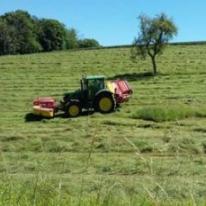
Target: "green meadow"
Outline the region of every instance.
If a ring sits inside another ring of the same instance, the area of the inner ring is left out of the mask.
[[[122,48],[70,51],[0,57],[0,184],[0,205],[42,206],[47,205],[63,206],[70,205],[100,206],[110,205],[114,206],[159,205],[206,205],[206,79],[206,45],[172,45],[167,48],[162,56],[158,57],[158,75],[154,77],[149,73],[152,69],[150,59],[144,61],[138,58],[136,62],[130,61],[130,48]],[[47,119],[35,118],[31,115],[33,98],[40,96],[52,96],[60,100],[65,92],[72,91],[79,88],[82,75],[87,75],[101,74],[105,75],[110,79],[122,78],[127,79],[134,92],[130,101],[122,105],[116,112],[105,115],[96,113],[70,119],[60,115],[53,119]]]

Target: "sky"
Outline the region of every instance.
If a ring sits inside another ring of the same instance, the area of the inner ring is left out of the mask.
[[[172,40],[176,42],[187,41],[199,41],[206,40],[206,0],[126,0],[0,0],[0,15],[4,14],[5,12],[14,11],[18,9],[25,10],[31,14],[40,18],[49,18],[56,19],[65,24],[67,28],[75,28],[78,32],[79,38],[93,38],[99,41],[101,45],[106,46],[131,44],[136,36],[138,35],[138,21],[137,17],[143,13],[152,17],[163,12],[173,19],[178,28],[178,35]]]

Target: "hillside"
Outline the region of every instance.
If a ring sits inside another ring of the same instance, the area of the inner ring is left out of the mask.
[[[204,204],[206,180],[205,172],[206,154],[206,105],[206,45],[171,45],[158,60],[160,74],[155,78],[144,73],[151,70],[150,60],[144,61],[140,60],[136,63],[129,61],[130,49],[126,48],[80,51],[57,52],[17,56],[0,56],[0,105],[1,109],[0,122],[0,205],[119,205],[187,205]],[[38,96],[53,96],[60,100],[64,92],[71,91],[79,87],[79,80],[83,74],[103,74],[111,78],[124,78],[128,80],[134,91],[132,99],[116,112],[108,115],[102,115],[98,113],[73,119],[59,117],[49,120],[34,121],[28,118],[28,114],[32,111],[32,100]],[[168,121],[147,121],[138,113],[155,107],[179,113],[186,112],[183,117]]]

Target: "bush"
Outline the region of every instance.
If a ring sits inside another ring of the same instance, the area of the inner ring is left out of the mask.
[[[184,105],[171,106],[167,105],[169,106],[162,106],[144,107],[142,108],[133,113],[131,117],[135,119],[139,119],[155,121],[155,122],[172,121],[183,119],[191,117],[205,117],[206,115],[206,110],[201,108],[197,108],[191,107]]]
[[[83,40],[79,40],[78,43],[79,48],[91,48],[100,47],[100,44],[94,39],[81,39]]]

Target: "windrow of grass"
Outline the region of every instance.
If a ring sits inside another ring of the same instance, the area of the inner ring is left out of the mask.
[[[140,119],[158,122],[171,121],[181,120],[183,119],[195,117],[206,117],[206,108],[198,107],[193,107],[185,105],[163,105],[159,106],[148,106],[142,107],[136,111],[130,116],[135,119]]]

